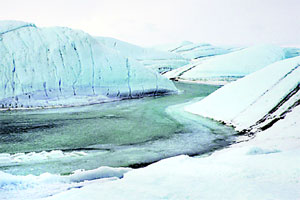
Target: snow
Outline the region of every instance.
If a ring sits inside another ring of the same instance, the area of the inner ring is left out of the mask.
[[[245,129],[250,129],[253,131],[269,124],[274,120],[283,116],[287,110],[299,100],[300,94],[298,91],[299,87],[300,67],[300,56],[276,62],[264,68],[241,79],[224,86],[201,101],[186,107],[186,111],[214,119],[235,126],[237,130],[241,131]]]
[[[215,56],[208,58],[198,60],[188,65],[171,72],[165,74],[166,77],[174,79],[179,79],[193,81],[201,81],[205,82],[214,81],[218,83],[220,81],[229,82],[240,78],[246,75],[256,71],[272,63],[286,58],[286,51],[282,48],[277,46],[271,45],[257,45],[259,46],[254,46],[223,55]]]
[[[95,37],[99,43],[103,44],[103,45],[113,49],[117,51],[121,54],[127,57],[133,58],[137,60],[142,64],[148,68],[154,69],[155,70],[159,72],[163,72],[178,68],[179,67],[186,65],[189,63],[189,59],[187,59],[175,53],[161,51],[151,48],[145,48],[141,47],[125,42],[113,38],[105,37]]]
[[[134,97],[165,92],[176,91],[175,86],[169,81],[155,72],[144,67],[140,63],[98,43],[97,40],[82,31],[74,30],[62,27],[46,28],[39,28],[34,25],[21,22],[1,21],[0,26],[2,31],[0,45],[0,106],[3,108],[16,108],[54,106],[65,106],[91,104],[110,100],[115,98]]]

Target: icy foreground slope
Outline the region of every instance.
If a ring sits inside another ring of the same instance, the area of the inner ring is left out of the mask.
[[[200,58],[212,56],[224,54],[231,52],[235,50],[234,48],[226,48],[214,46],[210,44],[204,43],[194,43],[187,41],[183,41],[183,42],[176,44],[170,44],[162,45],[154,47],[154,48],[159,50],[166,51],[179,54],[180,55],[185,58],[190,59],[198,59]]]
[[[125,42],[113,38],[105,37],[95,37],[99,43],[100,43],[119,52],[123,55],[127,57],[133,58],[137,60],[141,63],[148,68],[150,68],[156,70],[160,72],[165,72],[188,64],[189,63],[189,59],[187,59],[179,55],[174,53],[161,51],[149,48],[144,48]]]
[[[125,198],[129,200],[164,199],[176,200],[189,199],[195,200],[199,199],[212,200],[220,199],[227,200],[244,200],[264,199],[297,200],[300,198],[300,184],[299,180],[300,174],[300,149],[299,145],[300,139],[299,135],[300,125],[300,106],[293,109],[286,117],[267,130],[261,132],[253,139],[249,141],[233,145],[226,149],[216,152],[209,156],[197,158],[193,158],[186,156],[180,156],[163,160],[144,168],[133,170],[125,174],[123,179],[107,182],[103,182],[99,181],[79,189],[72,189],[45,199],[50,200],[63,200],[67,199],[80,200],[83,198],[90,200],[95,200],[102,196],[105,199],[116,200]]]
[[[156,93],[172,91],[176,90],[175,86],[169,81],[155,72],[147,69],[137,62],[119,53],[100,44],[92,37],[84,32],[61,27],[53,28],[38,28],[33,25],[20,22],[5,21],[0,23],[1,36],[0,47],[0,107],[4,108],[13,107],[29,107],[63,105],[71,105],[95,103],[100,101],[107,100],[107,97],[127,97],[142,96],[151,93]]]
[[[207,59],[201,59],[195,62],[188,65],[165,74],[166,77],[173,79],[179,79],[197,81],[213,81],[217,82],[220,81],[230,81],[235,80],[244,76],[248,74],[256,71],[272,63],[286,58],[286,52],[283,48],[271,45],[259,45],[230,53],[223,55],[217,56]]]
[[[280,119],[284,117],[286,113],[293,107],[299,104],[300,96],[300,56],[288,59],[274,63],[235,82],[233,82],[223,87],[210,95],[201,101],[186,107],[186,111],[225,122],[225,123],[234,125],[237,130],[249,129],[253,131],[260,129],[264,130]]]

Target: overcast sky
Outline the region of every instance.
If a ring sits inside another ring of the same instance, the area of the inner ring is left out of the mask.
[[[168,43],[186,40],[197,42],[208,42],[213,44],[238,45],[250,45],[260,43],[270,43],[284,45],[300,46],[300,0],[146,0],[46,0],[0,0],[0,19],[3,20],[11,19],[32,22],[39,26],[67,26],[72,28],[81,29],[93,35],[106,36],[114,37],[129,42],[145,46],[149,46],[164,43]]]

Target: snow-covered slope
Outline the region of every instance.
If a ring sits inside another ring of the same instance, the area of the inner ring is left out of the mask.
[[[172,91],[176,90],[175,86],[169,81],[155,72],[147,69],[138,62],[100,44],[92,37],[88,34],[84,32],[61,27],[51,28],[37,28],[35,25],[21,22],[7,21],[0,21],[1,32],[0,51],[0,107],[5,108],[49,106],[88,104],[105,100],[109,97],[125,97],[142,96],[151,93],[156,93]]]
[[[235,80],[260,69],[272,63],[286,58],[286,53],[283,48],[277,46],[269,45],[260,45],[258,46],[251,47],[223,55],[217,56],[211,58],[205,59],[200,59],[197,61],[181,68],[172,71],[165,74],[165,76],[171,79],[178,79],[194,81],[213,82],[217,83],[221,81],[225,82]]]
[[[217,120],[224,121],[225,123],[234,125],[239,130],[243,130],[248,129],[254,132],[256,129],[263,130],[269,127],[278,120],[284,117],[286,113],[293,107],[299,103],[300,97],[300,56],[296,57],[276,62],[235,82],[233,82],[223,87],[210,95],[201,101],[186,107],[185,109],[190,112]]]
[[[155,49],[148,48],[144,48],[125,42],[113,38],[105,37],[95,37],[99,43],[100,43],[119,52],[123,55],[127,57],[133,58],[137,60],[145,66],[152,69],[156,70],[162,73],[163,72],[169,71],[188,64],[189,63],[189,59],[184,58],[178,54],[173,53],[169,52],[160,51]]]
[[[214,46],[210,44],[206,43],[193,43],[188,41],[184,41],[180,43],[168,44],[156,46],[154,48],[159,50],[166,51],[179,54],[185,58],[190,59],[198,59],[200,58],[212,56],[224,54],[231,52],[238,49],[232,48],[227,48]]]

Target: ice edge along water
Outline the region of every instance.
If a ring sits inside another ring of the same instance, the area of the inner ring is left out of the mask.
[[[62,27],[48,28],[39,28],[32,24],[22,22],[6,21],[2,22],[0,39],[0,108],[21,108],[40,107],[63,106],[80,105],[91,104],[116,99],[138,97],[176,91],[176,89],[172,82],[161,76],[158,73],[146,68],[134,59],[125,56],[114,50],[104,46],[95,39],[82,31],[74,30]]]

